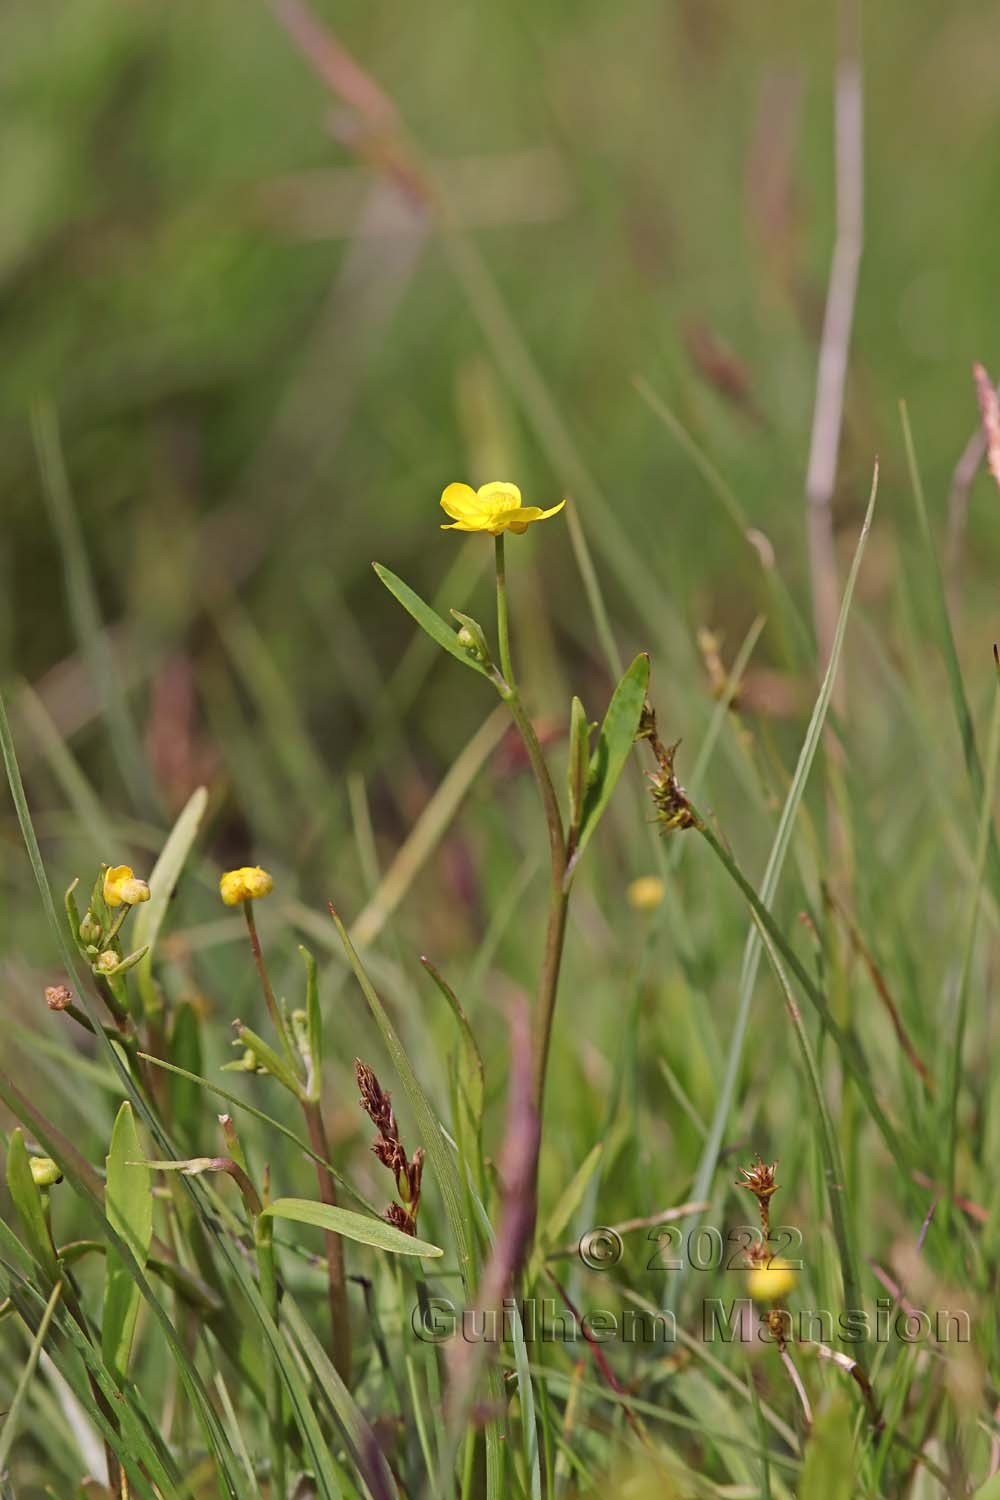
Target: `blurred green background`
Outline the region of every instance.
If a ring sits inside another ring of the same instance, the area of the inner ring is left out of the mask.
[[[76,0],[70,5],[11,3],[5,9],[2,71],[0,469],[4,498],[3,661],[35,681],[73,651],[56,547],[44,514],[26,414],[39,396],[58,405],[70,479],[108,622],[141,650],[144,676],[168,653],[202,645],[205,587],[237,586],[337,758],[349,754],[355,728],[335,659],[347,646],[331,634],[330,599],[342,600],[383,662],[406,628],[366,568],[376,554],[429,591],[458,544],[435,533],[437,495],[448,480],[475,475],[484,407],[500,408],[508,467],[530,500],[549,501],[570,484],[528,389],[505,373],[490,323],[435,238],[345,143],[344,110],[302,60],[268,7],[213,0],[165,5]],[[831,8],[696,0],[680,3],[316,7],[397,105],[474,239],[574,446],[657,583],[690,619],[746,627],[755,605],[732,580],[746,557],[740,537],[710,512],[704,484],[632,387],[640,374],[669,402],[735,487],[753,523],[769,534],[785,576],[805,598],[802,495],[824,293],[833,236],[832,72],[837,30]],[[886,0],[865,17],[867,225],[836,504],[838,528],[854,533],[875,452],[883,456],[885,531],[910,525],[894,491],[902,472],[896,401],[907,397],[934,508],[976,419],[968,366],[993,354],[1000,103],[991,60],[1000,42],[1000,15],[989,1],[943,6]],[[581,605],[564,548],[544,563],[555,631],[573,634]],[[997,554],[985,486],[973,501],[974,569],[988,578]],[[652,624],[622,596],[623,623],[641,636]]]

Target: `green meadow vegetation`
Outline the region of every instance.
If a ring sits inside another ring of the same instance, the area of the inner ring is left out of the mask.
[[[1000,426],[994,246],[1000,16],[986,1],[804,7],[714,0],[378,9],[323,0],[13,3],[1,17],[0,358],[0,931],[0,1496],[372,1500],[1000,1498],[999,1097],[992,1075],[1000,927],[998,537]]]

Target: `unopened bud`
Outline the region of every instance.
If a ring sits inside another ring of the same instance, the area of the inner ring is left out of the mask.
[[[101,924],[97,921],[92,912],[88,909],[79,927],[79,935],[82,942],[88,945],[96,944],[100,939],[102,932]]]
[[[451,614],[459,623],[460,628],[457,633],[457,640],[467,654],[475,660],[487,665],[491,663],[491,656],[484,632],[478,622],[457,610],[451,609]]]
[[[34,1157],[29,1160],[29,1165],[32,1177],[36,1185],[41,1188],[46,1188],[56,1184],[62,1180],[62,1172],[58,1165],[53,1159],[46,1157]]]
[[[114,951],[109,949],[99,953],[95,961],[94,966],[97,971],[108,976],[119,966],[119,957]]]
[[[50,1010],[59,1011],[67,1009],[73,1003],[73,993],[65,983],[46,987],[44,994],[47,1006]]]

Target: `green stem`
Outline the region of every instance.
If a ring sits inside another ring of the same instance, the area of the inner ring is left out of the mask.
[[[248,899],[242,903],[252,954],[259,978],[264,999],[273,1025],[282,1043],[288,1061],[293,1074],[298,1076],[300,1071],[299,1060],[291,1044],[266,968],[253,911],[253,901]]]
[[[550,1042],[565,936],[568,894],[563,888],[567,864],[567,847],[558,800],[543,754],[529,717],[521,701],[511,658],[505,564],[504,539],[501,533],[495,540],[498,642],[503,685],[500,690],[521,736],[543,805],[549,838],[551,872],[548,921],[544,955],[533,1020],[536,1106],[542,1114]]]
[[[504,535],[500,533],[495,538],[495,556],[499,653],[502,673],[505,681],[512,690],[516,690],[510,650],[509,633],[508,602],[506,584]]]
[[[270,1493],[278,1500],[285,1500],[287,1489],[285,1457],[282,1381],[278,1361],[272,1355],[268,1360],[266,1378],[266,1397],[271,1458],[271,1476]],[[254,1234],[261,1295],[268,1312],[276,1324],[278,1320],[278,1294],[271,1217],[256,1216],[254,1220]]]

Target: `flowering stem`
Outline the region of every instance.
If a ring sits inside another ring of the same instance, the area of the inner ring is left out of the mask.
[[[503,685],[501,691],[521,736],[542,801],[549,835],[551,876],[548,920],[545,949],[533,1022],[534,1033],[535,1101],[540,1115],[542,1109],[549,1048],[565,935],[568,894],[563,888],[567,862],[567,846],[557,797],[537,736],[521,701],[511,659],[503,534],[495,537],[498,642]]]
[[[248,931],[251,949],[268,1012],[277,1033],[283,1044],[287,1059],[294,1073],[298,1073],[297,1060],[289,1041],[286,1028],[268,976],[254,917],[252,900],[248,899],[241,902]]]

